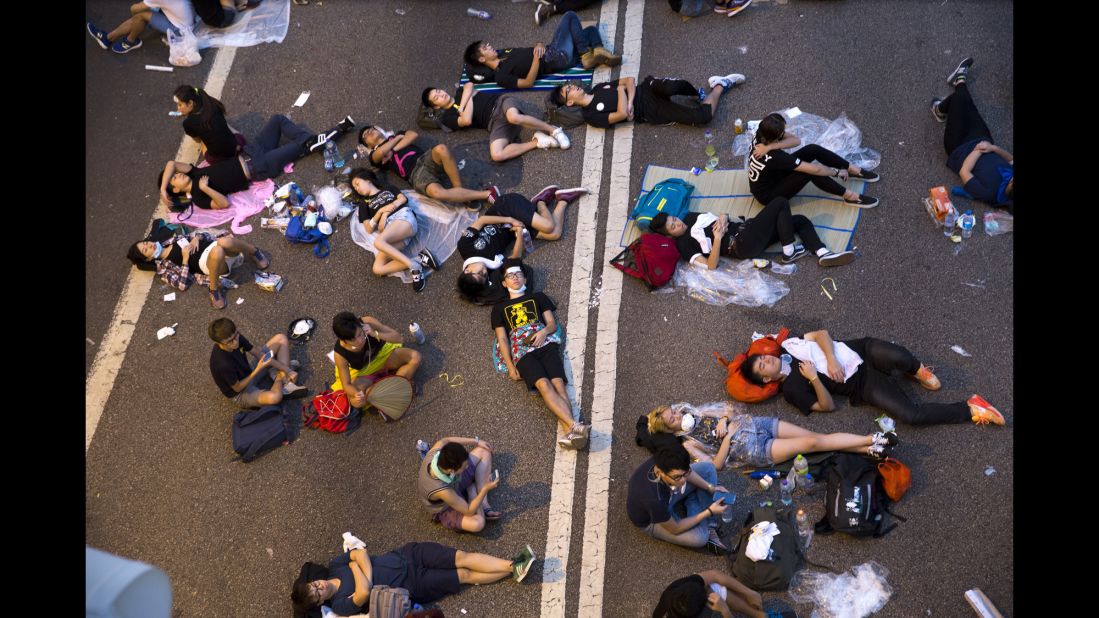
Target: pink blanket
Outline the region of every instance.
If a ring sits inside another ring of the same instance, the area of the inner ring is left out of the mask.
[[[181,223],[190,227],[203,228],[217,227],[231,220],[230,230],[235,234],[242,235],[252,231],[252,226],[242,224],[245,219],[262,211],[265,206],[264,201],[273,195],[275,184],[271,179],[260,182],[252,182],[247,190],[232,193],[227,196],[229,203],[228,208],[219,210],[194,208],[193,213],[182,222],[178,220],[181,213],[171,213],[168,220],[172,223]]]

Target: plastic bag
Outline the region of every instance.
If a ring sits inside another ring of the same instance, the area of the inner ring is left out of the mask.
[[[212,28],[203,23],[198,26],[195,32],[200,49],[215,47],[247,47],[269,42],[282,43],[288,31],[290,12],[290,0],[266,0],[255,8],[244,12],[233,24],[224,28]]]
[[[199,52],[197,39],[189,27],[180,27],[178,33],[169,27],[167,34],[170,49],[169,62],[174,65],[188,67],[198,65],[201,61],[201,56]]]
[[[808,144],[818,144],[834,152],[854,165],[867,170],[872,170],[880,165],[881,157],[880,152],[861,146],[861,130],[842,113],[834,121],[809,113],[790,113],[794,108],[789,108],[779,112],[787,119],[786,131],[798,137],[803,144],[786,152],[791,152]],[[733,151],[735,155],[744,156],[749,153],[758,122],[748,122],[748,128],[746,132],[733,139]]]
[[[717,269],[712,270],[682,262],[677,267],[673,282],[675,287],[686,287],[688,296],[711,305],[723,306],[731,304],[736,304],[750,307],[771,306],[790,292],[787,284],[771,276],[764,274],[753,266],[751,260],[739,260],[734,264],[732,260],[721,258]]]
[[[323,212],[325,217],[330,220],[336,220],[343,202],[341,192],[338,188],[330,186],[314,189],[314,195]]]
[[[1013,231],[1013,215],[1005,212],[998,211],[986,212],[983,217],[985,233],[990,236],[994,236],[1007,233]]]
[[[841,574],[825,573],[803,570],[796,573],[790,581],[789,595],[797,603],[809,603],[815,605],[810,618],[864,618],[882,609],[894,591],[886,580],[889,574],[888,569],[873,561],[869,561]]]

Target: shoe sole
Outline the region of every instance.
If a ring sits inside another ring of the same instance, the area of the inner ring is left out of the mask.
[[[731,9],[727,12],[727,16],[730,17],[734,16],[740,12],[747,8],[751,5],[750,1],[738,8]]]
[[[86,29],[89,34],[102,49],[107,50],[111,48],[110,45],[105,44],[101,39],[92,32],[90,25],[86,25]]]
[[[575,188],[563,189],[558,189],[556,192],[558,201],[562,201],[571,202],[578,201],[579,198],[589,194],[590,192],[580,186]],[[567,199],[560,197],[563,194],[567,195],[574,192],[579,192],[576,196],[571,199]]]
[[[941,116],[935,110],[936,105],[941,102],[941,99],[935,99],[932,103],[931,112],[933,117],[936,121],[940,123],[944,123],[947,121],[947,117],[945,115]]]
[[[529,573],[533,565],[537,558],[535,553],[528,544],[526,547],[527,552],[530,554],[530,560],[527,564],[527,568],[520,576],[516,578],[516,583],[521,583]]]
[[[826,256],[818,259],[818,264],[823,267],[831,267],[842,266],[851,263],[855,257],[852,252],[844,252],[830,256]]]
[[[773,260],[777,263],[784,265],[792,264],[801,259],[809,255],[808,251],[803,251],[799,254],[796,254],[788,258],[783,254],[780,253],[778,257]]]
[[[123,50],[117,50],[112,47],[110,48],[112,52],[120,54],[125,54],[137,49],[141,47],[141,45],[135,45],[137,46],[132,46]]]
[[[958,73],[968,61],[969,65],[965,67],[966,69],[971,68],[974,60],[970,57],[965,57],[959,64],[956,68],[948,77],[946,81],[948,85],[953,85],[953,81],[957,76]]]

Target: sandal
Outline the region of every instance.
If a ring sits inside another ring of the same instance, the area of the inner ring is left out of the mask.
[[[255,260],[257,268],[260,270],[266,270],[270,264],[269,260],[262,250],[257,247],[253,255],[253,259]]]
[[[492,521],[499,520],[502,516],[502,512],[495,510],[486,510],[484,513],[486,521]]]

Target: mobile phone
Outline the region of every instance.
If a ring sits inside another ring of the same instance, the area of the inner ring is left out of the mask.
[[[731,505],[736,501],[736,495],[731,492],[719,492],[714,492],[714,500],[722,500],[726,506]]]
[[[268,350],[267,352],[262,358],[263,361],[268,361],[272,359],[273,359],[273,354],[274,354],[272,350]]]
[[[500,477],[498,469],[495,469],[493,475],[493,479],[492,479],[494,482],[499,480]]]

